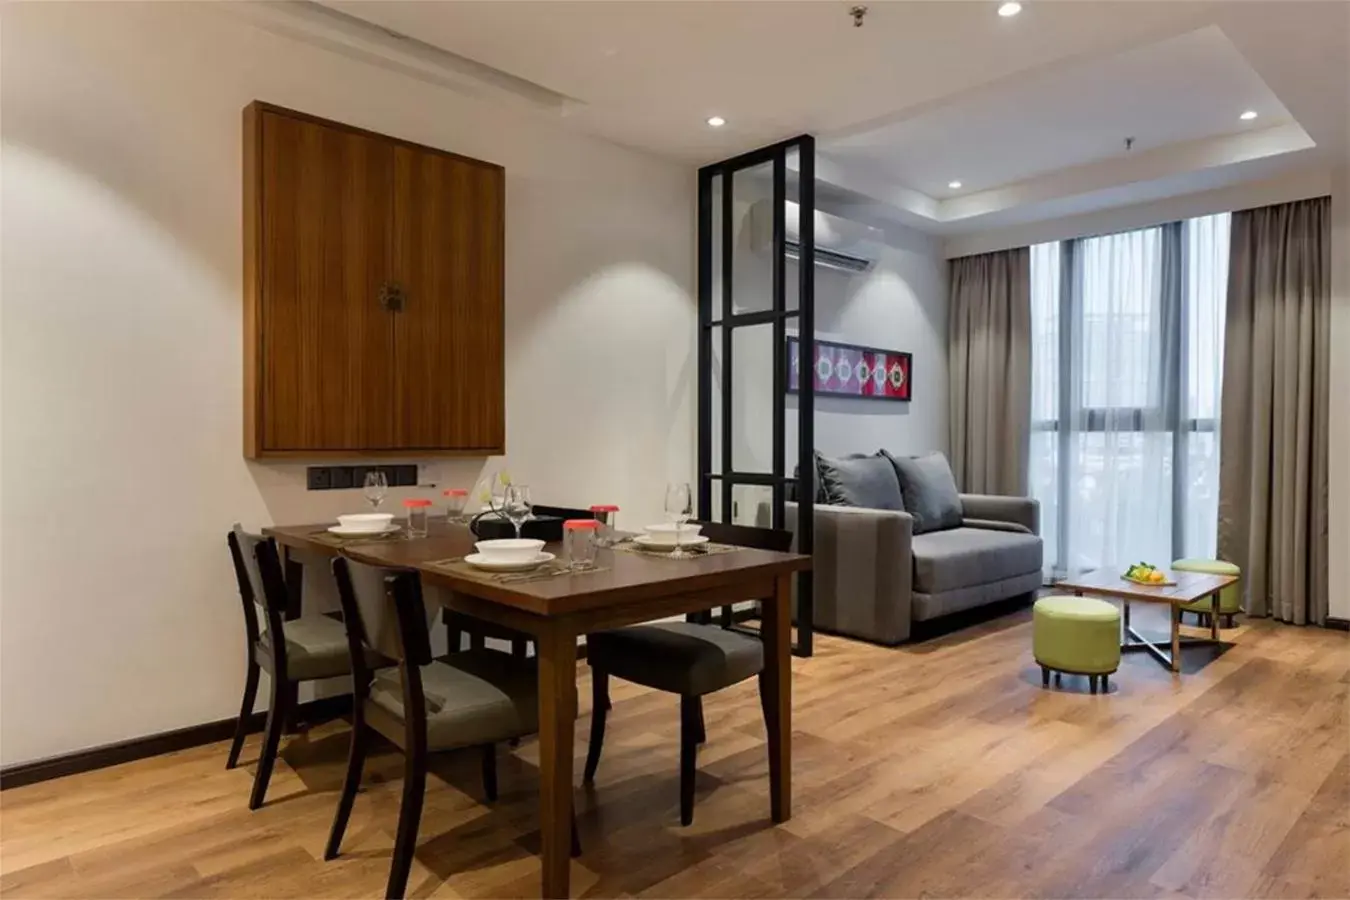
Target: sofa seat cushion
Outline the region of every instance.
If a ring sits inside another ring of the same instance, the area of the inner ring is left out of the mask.
[[[1042,541],[1037,535],[960,527],[913,536],[911,547],[914,563],[913,577],[915,590],[929,594],[933,594],[996,581],[1040,571],[1042,566]]]

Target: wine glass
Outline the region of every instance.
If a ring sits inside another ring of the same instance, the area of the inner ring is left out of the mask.
[[[665,512],[667,519],[676,526],[675,535],[675,550],[669,555],[674,558],[687,558],[693,556],[681,547],[681,537],[682,527],[692,515],[690,484],[683,482],[673,482],[667,486],[665,498]]]
[[[511,484],[506,486],[503,498],[503,510],[507,518],[514,525],[517,539],[521,538],[522,525],[531,515],[531,503],[528,485]]]
[[[388,483],[384,471],[372,470],[366,473],[363,488],[365,497],[372,507],[372,511],[377,510],[388,492]]]

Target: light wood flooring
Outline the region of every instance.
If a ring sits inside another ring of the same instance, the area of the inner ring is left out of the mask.
[[[575,791],[584,855],[573,863],[573,895],[679,897],[860,896],[1117,897],[1350,897],[1350,634],[1256,622],[1223,633],[1234,645],[1221,655],[1199,647],[1186,651],[1186,674],[1176,680],[1145,655],[1129,656],[1106,696],[1089,696],[1085,679],[1066,679],[1062,690],[1043,690],[1030,654],[1030,614],[1021,612],[919,645],[887,649],[825,637],[813,659],[794,661],[794,817],[776,828],[768,820],[767,771],[759,707],[753,682],[706,699],[708,743],[702,751],[694,825],[677,825],[678,700],[618,682],[598,784]],[[290,739],[263,810],[246,809],[258,739],[251,740],[238,770],[225,771],[223,743],[0,793],[0,892],[6,897],[350,897],[383,895],[399,798],[401,758],[384,751],[368,767],[339,861],[320,859],[346,754],[346,726],[335,721]],[[535,747],[528,741],[502,759],[500,801],[482,805],[476,756],[450,757],[430,781],[410,897],[531,896],[538,890]],[[582,683],[577,748],[579,773],[589,718],[589,685]]]

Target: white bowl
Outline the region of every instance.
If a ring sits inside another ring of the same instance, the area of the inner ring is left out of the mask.
[[[536,560],[542,551],[545,541],[530,539],[497,539],[476,542],[475,547],[487,562],[505,564],[524,564]]]
[[[338,521],[344,532],[351,534],[368,532],[373,533],[384,531],[390,527],[394,516],[386,513],[372,513],[368,514],[351,514],[338,516]]]
[[[649,536],[649,543],[674,545],[677,541],[677,534],[681,543],[687,542],[700,534],[702,526],[698,524],[686,523],[681,525],[669,524],[659,524],[644,526],[644,532]]]

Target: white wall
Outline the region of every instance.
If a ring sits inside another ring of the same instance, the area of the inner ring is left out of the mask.
[[[230,525],[321,520],[360,501],[352,492],[307,493],[301,465],[248,464],[241,456],[241,108],[257,98],[500,163],[507,169],[507,460],[515,477],[533,485],[537,499],[566,503],[618,502],[629,522],[659,517],[666,478],[692,474],[694,174],[686,169],[564,130],[552,123],[271,35],[195,4],[7,4],[0,53],[3,74],[0,400],[3,404],[0,491],[0,762],[6,765],[230,716],[236,712],[243,674],[242,622],[223,536]],[[430,465],[425,479],[468,486],[485,460]]]
[[[882,447],[900,455],[947,449],[947,264],[938,239],[896,224],[885,231],[878,261],[867,273],[853,274],[817,267],[814,277],[816,338],[910,352],[913,356],[913,399],[909,403],[817,396],[814,423],[815,448],[828,455],[873,452]],[[766,472],[772,469],[772,343],[768,325],[737,329],[733,349],[733,466],[737,471]],[[737,202],[733,295],[738,313],[769,308],[771,293],[769,255],[755,250],[746,223],[749,202]],[[788,397],[785,423],[787,472],[797,465],[796,398]],[[754,507],[768,491],[744,486],[735,490],[740,521],[753,521]],[[789,260],[785,270],[789,309],[796,306],[797,264]],[[720,395],[721,369],[715,368],[714,395]],[[790,335],[798,332],[794,322],[785,329]],[[714,358],[720,361],[720,346],[714,346]],[[822,206],[822,211],[844,212]]]
[[[1332,176],[1332,318],[1331,323],[1329,467],[1329,615],[1341,619],[1350,619],[1350,353],[1346,353],[1350,345],[1350,166],[1342,166]]]

